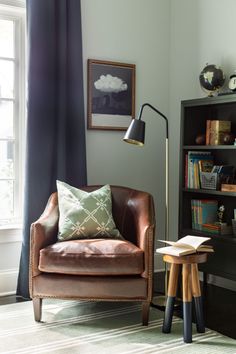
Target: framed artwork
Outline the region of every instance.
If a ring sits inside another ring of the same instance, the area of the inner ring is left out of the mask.
[[[87,125],[88,129],[111,130],[126,130],[130,123],[131,119],[135,117],[135,65],[115,62],[88,59],[88,90],[87,101],[88,105],[87,110],[88,114]]]

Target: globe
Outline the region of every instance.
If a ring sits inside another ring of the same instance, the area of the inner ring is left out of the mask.
[[[212,65],[207,65],[201,72],[199,76],[199,79],[201,87],[204,91],[208,93],[208,96],[213,96],[213,93],[218,91],[224,84],[225,80],[225,76],[221,68],[215,65],[211,64]]]

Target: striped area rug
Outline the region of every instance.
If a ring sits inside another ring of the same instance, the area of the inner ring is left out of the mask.
[[[163,313],[151,307],[149,326],[141,326],[141,310],[140,305],[133,303],[86,302],[43,300],[43,323],[36,323],[33,318],[32,302],[26,302],[8,305],[0,306],[0,353],[11,354],[65,353],[94,354],[140,354],[163,353],[213,354],[232,353],[236,354],[236,341],[209,329],[203,334],[196,333],[193,325],[193,343],[189,344],[183,343],[182,334],[182,320],[174,317],[171,334],[162,334],[162,323]]]

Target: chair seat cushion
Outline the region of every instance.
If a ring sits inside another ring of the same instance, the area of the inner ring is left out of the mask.
[[[88,239],[84,240],[74,240],[59,242],[40,250],[39,270],[43,272],[66,274],[81,275],[130,275],[141,274],[144,270],[144,254],[142,250],[130,242],[125,240],[109,239]]]

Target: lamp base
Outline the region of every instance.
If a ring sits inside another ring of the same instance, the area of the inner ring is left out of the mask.
[[[154,296],[151,303],[151,307],[152,307],[156,308],[162,311],[165,311],[167,300],[167,296],[163,295],[156,295],[158,296]],[[175,300],[174,306],[174,310],[178,310],[179,309],[181,304],[181,300],[177,298]]]

